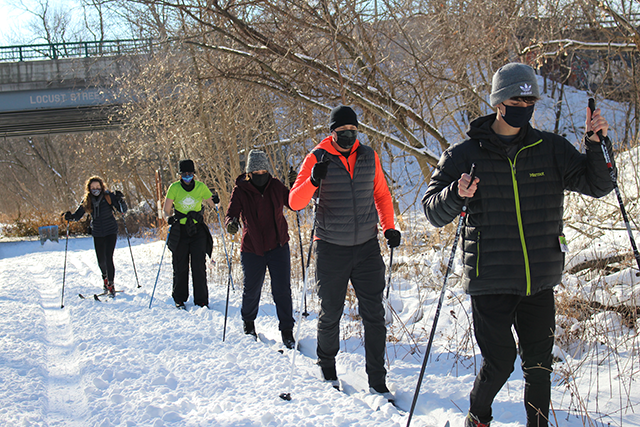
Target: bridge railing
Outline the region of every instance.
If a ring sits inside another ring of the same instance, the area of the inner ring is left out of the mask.
[[[77,58],[131,54],[144,54],[153,52],[153,41],[150,39],[129,39],[125,40],[92,41],[82,42],[74,42],[43,44],[8,46],[0,47],[0,62],[17,62],[39,60],[44,60],[70,58]]]

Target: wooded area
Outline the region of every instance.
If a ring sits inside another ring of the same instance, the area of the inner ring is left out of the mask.
[[[512,0],[446,1],[322,1],[274,0],[238,1],[82,0],[83,20],[75,25],[68,10],[49,8],[46,0],[30,12],[34,15],[34,38],[20,42],[54,42],[127,36],[155,40],[155,55],[137,57],[137,66],[124,76],[114,76],[112,84],[129,95],[131,100],[116,114],[126,125],[117,131],[0,139],[1,209],[7,222],[19,217],[51,215],[74,207],[80,200],[85,179],[97,173],[113,188],[122,190],[133,205],[155,209],[154,192],[155,171],[159,169],[164,186],[177,179],[176,170],[179,159],[193,158],[199,178],[219,192],[225,205],[236,176],[242,171],[244,155],[250,148],[266,149],[277,175],[283,177],[290,165],[297,169],[306,153],[326,134],[329,110],[340,103],[354,106],[360,115],[361,138],[379,152],[400,214],[417,201],[443,149],[463,139],[469,121],[491,111],[488,100],[493,71],[509,61],[522,61],[534,66],[545,79],[545,96],[556,98],[558,118],[563,107],[562,94],[564,84],[580,85],[597,96],[627,103],[627,125],[620,140],[614,142],[619,149],[636,145],[640,120],[637,107],[639,101],[637,4],[631,1],[600,2],[593,0],[558,1]]]

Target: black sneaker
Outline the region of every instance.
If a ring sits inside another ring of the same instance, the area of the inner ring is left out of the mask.
[[[289,349],[293,349],[295,346],[295,340],[293,336],[293,331],[291,330],[282,330],[281,333],[283,344]]]
[[[333,366],[321,366],[321,369],[324,380],[331,383],[331,384],[336,390],[340,390],[340,385],[337,376],[336,368],[335,365],[331,365]]]
[[[177,302],[176,301],[175,306],[177,309],[186,310],[186,306],[185,306],[184,302]]]
[[[466,418],[465,419],[465,427],[490,427],[490,420],[486,422],[480,422],[480,420],[473,414],[469,412]]]
[[[243,326],[244,333],[248,335],[252,335],[257,341],[257,333],[256,333],[254,321],[244,321]]]
[[[395,399],[394,395],[390,392],[386,385],[387,384],[380,384],[382,385],[373,386],[369,388],[370,393],[379,395],[383,396],[386,400],[393,404],[395,404]]]

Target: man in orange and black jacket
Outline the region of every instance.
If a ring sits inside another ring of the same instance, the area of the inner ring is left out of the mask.
[[[386,335],[383,300],[385,266],[383,262],[377,237],[379,219],[390,248],[400,245],[401,233],[395,229],[392,200],[377,153],[357,140],[358,119],[356,114],[350,107],[341,105],[332,110],[330,118],[330,134],[307,155],[289,195],[289,206],[295,210],[303,209],[317,192],[316,234],[316,279],[321,306],[318,322],[317,355],[324,379],[331,382],[334,387],[339,388],[335,360],[339,347],[340,319],[342,315],[349,279],[359,301],[359,313],[362,317],[365,331],[366,371],[371,392],[381,394],[390,400],[394,399],[386,385],[386,370],[384,366]]]

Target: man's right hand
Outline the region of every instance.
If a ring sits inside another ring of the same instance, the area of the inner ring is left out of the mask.
[[[171,216],[167,218],[167,221],[169,225],[172,225],[178,221],[176,220],[175,216]]]
[[[463,198],[471,198],[475,193],[477,189],[477,185],[480,180],[478,177],[475,177],[474,182],[470,184],[471,177],[468,173],[463,173],[458,181],[458,195]]]
[[[318,187],[323,179],[327,177],[328,168],[331,161],[328,157],[322,161],[315,164],[312,169],[311,174],[311,182],[314,186]]]
[[[64,218],[66,221],[70,221],[73,220],[73,216],[71,212],[70,211],[66,211],[68,212],[63,213]]]
[[[228,233],[232,234],[232,235],[237,233],[239,229],[239,222],[238,218],[233,218],[231,222],[227,225],[227,229]]]

